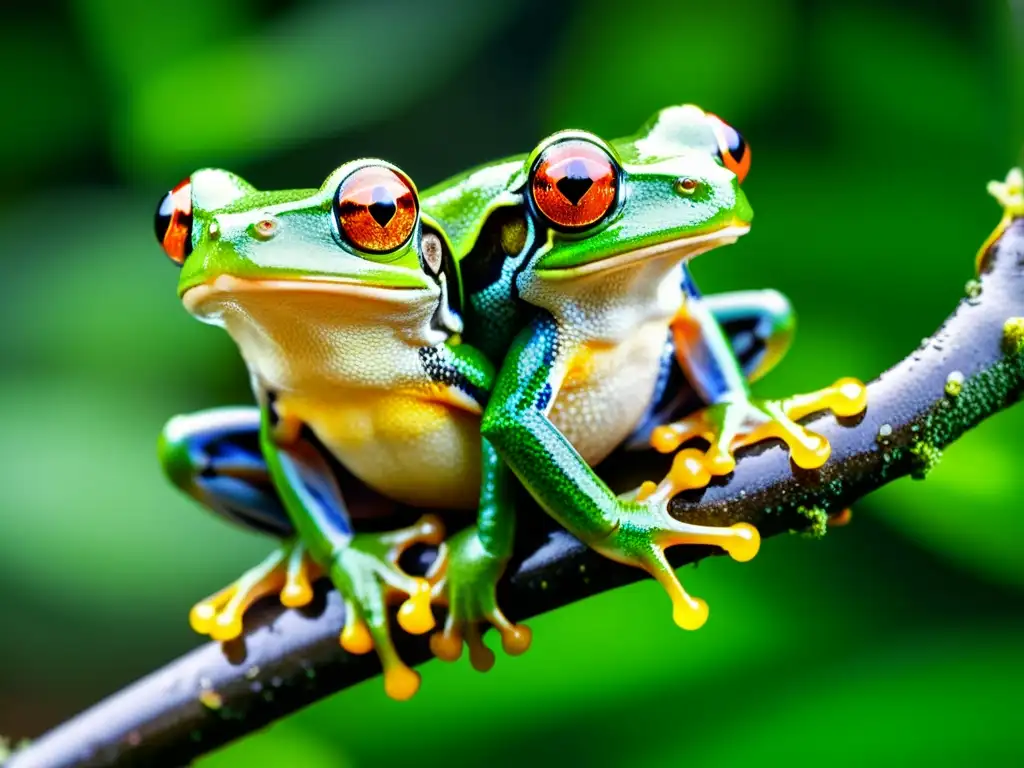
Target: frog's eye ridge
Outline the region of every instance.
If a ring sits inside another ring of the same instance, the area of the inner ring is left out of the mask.
[[[185,179],[164,196],[158,206],[155,217],[155,230],[156,236],[168,257],[180,266],[192,251],[192,229],[193,221],[190,179]]]
[[[582,139],[566,139],[552,144],[541,152],[531,171],[529,184],[532,198],[536,208],[555,228],[567,230],[576,230],[592,226],[607,216],[614,208],[617,198],[619,179],[619,166],[606,151],[596,144]]]
[[[383,166],[367,166],[354,171],[339,184],[334,200],[333,208],[340,236],[357,250],[375,253],[385,253],[396,250],[409,240],[415,227],[418,214],[418,202],[411,183],[396,171]]]
[[[751,156],[749,146],[738,131],[717,116],[709,113],[719,147],[719,156],[726,168],[736,174],[739,182],[743,182],[750,168]]]

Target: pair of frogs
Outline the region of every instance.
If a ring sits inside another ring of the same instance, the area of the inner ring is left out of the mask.
[[[388,695],[402,700],[416,693],[420,677],[400,660],[390,636],[388,606],[399,603],[397,623],[410,634],[434,630],[433,603],[447,605],[447,620],[430,640],[436,656],[455,660],[467,644],[474,667],[487,670],[495,660],[479,636],[489,622],[511,655],[527,650],[531,633],[505,617],[496,600],[496,586],[513,551],[517,494],[523,489],[558,523],[608,558],[648,570],[672,597],[676,623],[692,630],[705,622],[708,606],[685,592],[665,558],[664,548],[678,544],[715,544],[740,561],[755,556],[760,538],[752,526],[711,527],[686,524],[668,515],[668,502],[680,489],[697,488],[733,470],[735,449],[769,439],[785,440],[795,465],[813,469],[828,460],[828,442],[795,422],[818,409],[852,416],[865,408],[865,388],[853,379],[783,401],[754,400],[747,385],[774,366],[790,344],[794,323],[789,303],[774,290],[701,297],[686,270],[687,260],[746,234],[753,214],[740,185],[750,166],[750,151],[738,133],[718,117],[687,104],[662,110],[634,136],[608,142],[583,131],[556,132],[530,153],[473,170],[419,194],[404,172],[381,160],[358,160],[338,167],[317,190],[262,192],[225,170],[199,170],[166,195],[155,216],[158,241],[181,269],[178,292],[189,313],[230,333],[247,363],[257,404],[174,417],[161,433],[160,456],[169,479],[212,511],[281,540],[273,554],[230,586],[193,607],[190,620],[196,631],[224,641],[241,635],[243,614],[256,599],[275,594],[286,607],[309,603],[315,578],[329,577],[347,605],[341,644],[350,653],[379,653]],[[618,496],[592,468],[619,447],[672,452],[696,438],[709,448],[678,451],[667,477]],[[381,498],[416,508],[476,511],[476,521],[446,540],[441,518],[428,513],[410,528],[379,533]],[[401,553],[415,543],[445,544],[428,578],[411,575],[398,563]]]

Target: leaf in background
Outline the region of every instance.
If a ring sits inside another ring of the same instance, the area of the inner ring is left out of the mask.
[[[0,97],[5,105],[0,144],[0,156],[5,184],[13,187],[17,181],[42,167],[53,167],[82,151],[100,136],[103,118],[94,105],[99,97],[79,54],[68,35],[45,26],[6,20],[0,28],[0,68],[5,73],[0,84]],[[3,195],[8,195],[13,190],[5,189]]]
[[[121,109],[115,148],[125,169],[153,177],[202,164],[228,165],[315,138],[330,136],[386,117],[438,85],[492,37],[510,15],[515,0],[467,3],[456,0],[441,0],[430,4],[412,0],[379,0],[373,3],[311,3],[295,8],[250,33],[238,35],[219,29],[216,43],[203,46],[185,56],[165,56],[164,61],[134,78]]]
[[[651,764],[670,764],[683,755],[692,764],[738,765],[764,764],[887,765],[1009,765],[1018,763],[1021,755],[1019,694],[1024,677],[1020,655],[1024,634],[1018,623],[939,630],[913,631],[881,637],[877,645],[843,654],[827,653],[802,670],[782,669],[773,682],[747,696],[730,698],[727,718],[703,708],[688,725],[694,737],[683,744],[666,726],[659,747],[631,757],[652,759]]]
[[[138,90],[154,72],[179,67],[199,52],[218,46],[258,25],[262,18],[253,0],[175,0],[172,6],[162,3],[140,3],[133,0],[72,0],[70,6],[80,37],[90,53],[112,99],[125,98]],[[188,81],[182,79],[172,93],[165,94],[165,112],[168,122],[173,122],[179,113],[187,110]]]
[[[190,317],[176,296],[178,270],[164,255],[151,232],[156,199],[139,201],[98,189],[55,189],[48,196],[2,211],[0,225],[6,233],[5,248],[19,257],[11,263],[1,289],[0,322],[7,330],[0,338],[0,352],[12,367],[23,375],[28,370],[101,382],[112,392],[147,391],[156,397],[163,397],[168,417],[176,410],[214,405],[202,395],[230,374],[237,377],[241,390],[246,380],[236,349],[224,331],[204,326]]]
[[[324,736],[331,733],[319,734],[295,725],[294,721],[288,720],[254,738],[249,738],[204,757],[193,763],[198,768],[258,768],[262,766],[300,766],[304,768],[347,768],[353,764],[346,756],[346,750]],[[350,724],[338,723],[337,727],[343,730]]]
[[[0,565],[5,586],[16,580],[42,604],[110,616],[158,617],[172,611],[187,611],[193,601],[218,588],[266,555],[270,541],[226,524],[171,487],[161,472],[156,453],[157,434],[169,414],[163,404],[141,391],[101,389],[83,380],[65,379],[54,382],[6,379],[0,385],[0,401],[16,406],[5,411],[5,427],[0,433],[0,487],[4,488]]]
[[[995,59],[981,54],[964,35],[955,36],[919,14],[913,16],[890,7],[859,8],[849,4],[826,4],[821,27],[812,38],[817,62],[809,72],[821,105],[845,144],[860,155],[867,151],[881,152],[889,161],[936,165],[947,169],[954,194],[961,188],[956,182],[961,161],[974,162],[977,155],[1009,161],[1008,150],[1017,151],[1021,136],[1009,133],[1019,92],[1013,88],[1011,77]],[[1009,45],[1006,33],[986,36],[988,45]],[[993,15],[985,10],[1004,5],[990,0],[973,8],[986,17]],[[989,22],[993,31],[1001,28]]]
[[[765,659],[753,669],[741,669],[715,686],[681,688],[626,702],[611,702],[603,717],[607,722],[635,721],[643,727],[616,730],[596,739],[585,718],[566,713],[551,733],[561,738],[561,747],[582,765],[704,765],[727,766],[774,765],[1012,765],[1020,761],[1018,690],[1024,679],[1019,650],[1024,634],[1019,623],[1004,622],[957,629],[917,629],[881,635],[859,645],[841,641],[806,649],[801,657],[793,647],[784,655]],[[494,765],[516,765],[511,759]]]
[[[754,0],[734,0],[728,4],[680,2],[676,0],[636,3],[601,0],[577,4],[577,12],[562,37],[550,40],[552,54],[549,102],[549,126],[552,130],[578,126],[608,137],[629,134],[658,109],[672,104],[696,103],[740,125],[777,98],[795,61],[792,54],[798,31],[794,2],[765,3]]]

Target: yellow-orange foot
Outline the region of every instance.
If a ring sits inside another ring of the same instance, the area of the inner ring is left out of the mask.
[[[266,596],[277,594],[282,604],[288,607],[300,607],[309,603],[313,598],[312,584],[321,574],[319,567],[310,559],[300,542],[284,543],[261,563],[248,571],[232,584],[195,605],[190,612],[189,621],[195,631],[218,641],[228,641],[236,638],[242,634],[244,614],[253,603]]]
[[[446,544],[434,591],[436,602],[449,608],[444,628],[430,637],[431,651],[439,658],[446,661],[455,661],[461,656],[463,644],[468,646],[471,665],[479,671],[487,671],[494,665],[495,655],[481,640],[481,626],[491,625],[499,632],[504,651],[510,655],[518,655],[528,650],[532,637],[528,627],[511,623],[497,605],[496,586],[504,571],[508,558],[491,553],[480,538],[477,527],[473,526],[452,537]]]
[[[392,641],[388,620],[388,605],[400,601],[397,618],[401,628],[412,634],[423,634],[434,628],[435,622],[431,609],[431,584],[427,579],[409,575],[400,568],[398,561],[404,551],[415,544],[440,545],[445,534],[440,519],[433,515],[425,515],[411,527],[390,532],[374,534],[357,534],[348,546],[337,552],[327,572],[345,601],[346,622],[340,637],[341,646],[351,654],[364,654],[375,649],[383,665],[385,689],[389,697],[405,701],[417,692],[421,677],[400,659]]]
[[[796,421],[815,412],[830,410],[838,417],[856,416],[866,408],[867,389],[858,379],[845,378],[819,391],[798,395],[780,401],[743,398],[709,406],[675,423],[656,428],[652,434],[651,445],[660,452],[668,454],[692,439],[702,439],[710,444],[703,460],[712,476],[728,475],[735,467],[734,452],[740,448],[772,439],[781,439],[788,446],[793,464],[804,469],[815,469],[823,465],[830,456],[831,448],[826,438],[799,425]]]
[[[680,491],[705,487],[711,478],[703,452],[696,449],[684,449],[674,456],[672,469],[660,484],[648,482],[635,491],[620,497],[629,507],[616,528],[604,539],[590,543],[594,549],[610,558],[646,570],[662,584],[673,603],[673,617],[678,626],[685,629],[699,629],[707,620],[708,608],[705,602],[686,593],[666,558],[665,549],[675,545],[710,545],[723,549],[736,561],[745,562],[753,558],[759,550],[760,537],[756,528],[744,522],[720,527],[687,524],[674,518],[668,513],[668,501]]]

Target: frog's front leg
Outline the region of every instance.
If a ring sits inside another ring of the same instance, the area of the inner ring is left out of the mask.
[[[739,448],[775,438],[787,443],[794,464],[805,469],[819,468],[829,458],[831,447],[824,437],[801,426],[797,420],[817,411],[830,410],[839,417],[858,415],[866,406],[866,387],[856,379],[844,378],[821,390],[780,400],[763,400],[752,397],[746,378],[756,378],[777,362],[784,344],[768,345],[760,361],[745,372],[723,330],[722,323],[751,311],[742,300],[728,294],[723,297],[690,298],[675,316],[671,327],[676,357],[689,382],[708,405],[684,418],[653,430],[650,443],[656,450],[667,453],[675,450],[689,440],[699,438],[710,443],[705,459],[711,475],[726,475],[735,468],[734,452]],[[747,294],[750,302],[756,294]]]
[[[683,628],[694,629],[705,623],[708,606],[686,594],[664,554],[668,547],[679,544],[717,545],[738,561],[750,560],[759,548],[759,536],[752,526],[742,523],[726,527],[690,525],[668,515],[667,502],[677,491],[705,486],[710,478],[697,451],[682,451],[675,458],[671,474],[658,486],[640,497],[617,497],[548,418],[549,409],[559,393],[560,385],[575,350],[550,317],[541,316],[518,337],[508,353],[483,419],[481,431],[544,510],[585,543],[609,558],[647,570],[662,583],[673,602],[675,622]]]
[[[436,602],[447,607],[447,617],[443,629],[431,637],[431,649],[437,657],[452,662],[461,656],[463,642],[468,646],[471,664],[481,672],[490,669],[494,662],[494,654],[481,641],[481,627],[488,623],[500,633],[503,647],[507,653],[515,655],[526,651],[532,638],[528,629],[510,622],[498,606],[496,588],[512,554],[515,528],[515,494],[518,484],[489,441],[481,439],[481,475],[476,523],[452,536],[443,546],[432,575],[435,579],[433,591]],[[479,407],[483,407],[494,382],[494,369],[487,357],[475,347],[467,344],[449,344],[440,349],[432,372],[439,383],[456,390],[447,394],[463,400],[468,396]]]
[[[188,615],[193,630],[219,641],[233,640],[242,633],[243,617],[248,608],[260,598],[276,594],[286,607],[300,607],[309,603],[313,596],[311,584],[320,576],[319,567],[309,558],[272,486],[267,467],[259,448],[260,412],[254,406],[214,409],[175,417],[168,422],[160,436],[158,451],[164,472],[177,487],[214,512],[239,525],[281,539],[281,544],[261,563],[248,571],[230,585],[196,604]]]
[[[398,611],[398,622],[403,629],[414,634],[423,634],[435,626],[431,608],[431,585],[426,579],[406,574],[397,563],[402,553],[416,542],[440,546],[444,529],[435,515],[425,515],[411,528],[383,533],[354,533],[345,504],[322,446],[308,437],[301,422],[278,413],[269,394],[261,408],[260,445],[275,488],[309,554],[338,589],[346,605],[346,624],[339,639],[344,650],[358,655],[375,649],[383,665],[386,693],[397,700],[409,699],[419,688],[420,676],[401,661],[394,646],[388,623],[388,604],[395,595],[405,599]]]
[[[476,670],[487,671],[494,665],[494,655],[481,641],[481,624],[487,622],[499,632],[504,650],[511,655],[519,655],[527,650],[532,639],[528,627],[511,623],[498,605],[496,594],[497,585],[512,554],[515,527],[514,490],[516,480],[487,439],[482,441],[482,470],[481,497],[477,524],[457,533],[446,542],[440,576],[435,592],[439,602],[447,605],[448,611],[444,629],[431,637],[431,649],[438,658],[452,662],[461,656],[463,641],[468,646],[471,663]]]

